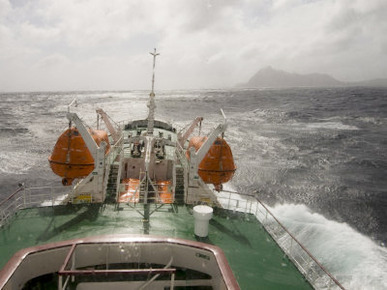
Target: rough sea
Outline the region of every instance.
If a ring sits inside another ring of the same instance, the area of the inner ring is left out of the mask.
[[[179,128],[185,127],[197,116],[204,116],[203,131],[207,132],[222,121],[221,107],[228,118],[228,128],[226,138],[232,149],[238,169],[232,181],[226,185],[228,189],[255,194],[270,207],[273,212],[347,289],[387,289],[387,88],[296,88],[289,89],[177,91],[161,91],[156,96],[156,118],[172,122]],[[51,172],[47,159],[58,137],[69,125],[66,117],[67,105],[76,97],[79,105],[73,109],[91,128],[96,126],[96,109],[102,107],[115,122],[147,117],[147,91],[130,91],[126,92],[82,92],[0,93],[0,199],[17,190],[17,184],[23,182],[28,186],[59,185],[62,181]]]

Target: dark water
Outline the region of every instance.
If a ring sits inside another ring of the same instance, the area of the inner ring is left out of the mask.
[[[222,106],[229,118],[228,139],[234,148],[234,153],[238,166],[238,171],[233,183],[239,191],[256,191],[261,198],[270,204],[277,202],[286,202],[301,203],[331,219],[347,222],[360,231],[380,241],[386,242],[387,238],[387,89],[353,88],[326,89],[250,90],[245,91],[211,92],[201,93],[202,98],[191,101],[183,101],[187,109],[204,115],[214,113]],[[161,105],[163,112],[172,107],[173,116],[177,119],[181,103],[174,100],[165,100]]]
[[[230,186],[239,191],[256,193],[265,202],[275,209],[280,205],[287,206],[292,205],[292,214],[305,215],[305,208],[315,217],[319,215],[338,224],[346,222],[354,231],[369,237],[376,246],[381,244],[385,255],[384,245],[387,241],[387,89],[371,88],[318,89],[189,91],[158,92],[156,117],[172,121],[179,127],[186,125],[197,116],[204,116],[204,131],[213,127],[223,119],[218,109],[223,108],[228,118],[229,126],[226,137],[233,150],[238,169]],[[66,113],[67,106],[75,96],[79,100],[79,106],[73,109],[90,125],[95,124],[95,108],[102,107],[116,121],[147,117],[147,92],[102,92],[75,93],[47,93],[1,94],[0,119],[0,195],[4,196],[12,192],[20,181],[32,185],[60,184],[60,179],[51,173],[47,160],[57,137],[67,125]],[[376,268],[385,267],[387,254]],[[347,283],[353,288],[363,288],[357,284]],[[346,243],[349,238],[343,237],[339,243]],[[371,280],[385,278],[385,274]],[[383,288],[376,285],[373,289]],[[355,243],[352,248],[360,246]],[[332,224],[325,222],[326,227]]]

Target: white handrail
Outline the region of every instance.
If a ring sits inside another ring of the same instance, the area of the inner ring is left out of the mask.
[[[254,194],[246,194],[230,191],[222,191],[229,193],[225,196],[217,196],[218,200],[223,206],[226,209],[254,215],[260,222],[278,245],[293,262],[299,270],[311,284],[318,289],[345,289],[340,283],[305,247],[271,212]],[[231,194],[236,194],[237,196],[233,198]],[[225,202],[221,202],[222,198]]]
[[[235,192],[223,191],[226,195],[222,196],[218,194],[218,200],[222,205],[226,209],[255,215],[266,230],[273,238],[278,245],[293,262],[300,271],[313,286],[319,289],[344,289],[340,282],[333,277],[319,262],[288,230],[255,195],[247,194],[242,194]],[[60,188],[62,192],[64,187],[37,187],[25,188],[23,187],[0,203],[0,227],[6,224],[9,220],[18,210],[26,208],[48,206],[54,206],[58,201],[58,194],[54,195]],[[239,198],[233,197],[233,194],[238,194]],[[50,191],[47,193],[40,193],[46,190]],[[39,194],[35,193],[32,192],[40,192]]]
[[[18,210],[27,208],[49,206],[53,206],[60,203],[61,199],[60,200],[61,194],[65,194],[63,186],[53,187],[47,186],[45,187],[22,187],[5,199],[0,203],[0,227],[6,224],[9,220]]]

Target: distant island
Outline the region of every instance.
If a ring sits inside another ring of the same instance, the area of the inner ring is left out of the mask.
[[[260,70],[246,83],[237,85],[237,87],[248,88],[274,88],[297,87],[326,87],[349,86],[377,86],[387,87],[387,79],[380,79],[357,82],[343,82],[338,80],[327,74],[316,73],[308,74],[303,74],[291,73],[275,69],[270,66]]]

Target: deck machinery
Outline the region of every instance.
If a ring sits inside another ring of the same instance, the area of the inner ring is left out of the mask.
[[[97,110],[98,120],[103,120],[109,132],[90,129],[81,120],[76,113],[70,112],[70,104],[67,116],[69,123],[69,127],[59,138],[49,159],[52,170],[62,177],[63,185],[71,185],[74,179],[80,180],[73,188],[70,194],[64,199],[62,203],[93,203],[116,202],[118,208],[120,203],[127,203],[135,205],[139,203],[143,205],[143,210],[145,233],[151,212],[151,203],[157,206],[181,204],[216,204],[217,200],[208,184],[213,184],[216,190],[220,190],[223,183],[231,179],[236,169],[230,147],[223,138],[227,126],[226,117],[222,110],[223,120],[208,136],[195,136],[188,140],[194,130],[202,121],[203,117],[197,117],[185,131],[177,132],[172,125],[162,121],[155,120],[155,113],[154,72],[156,56],[160,54],[153,51],[153,66],[152,87],[148,103],[148,118],[141,120],[137,120],[126,123],[116,128],[103,108]]]
[[[153,59],[152,89],[149,97],[148,118],[115,125],[104,110],[97,109],[98,122],[97,131],[88,127],[71,108],[75,101],[70,104],[67,114],[70,126],[58,139],[49,160],[52,171],[62,177],[63,186],[70,190],[60,198],[45,194],[42,188],[27,188],[23,186],[0,203],[0,267],[0,288],[5,289],[238,289],[310,289],[312,284],[337,289],[338,283],[276,219],[255,196],[223,195],[222,184],[230,180],[236,169],[230,148],[223,138],[228,122],[222,109],[223,121],[206,136],[192,136],[195,128],[201,125],[203,117],[197,117],[186,129],[179,132],[170,124],[155,119],[154,67],[157,54],[156,50],[152,53]],[[193,218],[205,213],[194,210],[204,207],[210,210],[212,219],[209,225],[211,233],[207,236],[199,236],[193,228]],[[99,130],[99,122],[102,118],[108,131]],[[283,243],[271,238],[280,234]]]

